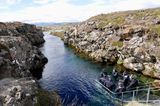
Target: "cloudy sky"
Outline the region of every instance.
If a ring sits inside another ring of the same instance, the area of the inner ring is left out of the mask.
[[[6,22],[7,21],[14,21],[33,22],[65,22],[78,21],[82,21],[89,18],[90,17],[98,14],[111,12],[116,11],[131,10],[145,8],[160,7],[160,0],[0,0],[0,21]]]

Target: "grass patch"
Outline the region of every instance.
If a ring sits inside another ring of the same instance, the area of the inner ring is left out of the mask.
[[[62,39],[64,39],[64,31],[57,32],[56,31],[52,32],[49,34],[60,37]]]
[[[102,22],[98,23],[97,28],[100,29],[104,28],[108,23],[107,21],[100,21]]]
[[[100,20],[97,25],[97,28],[100,28],[98,29],[103,28],[110,23],[114,25],[119,25],[117,26],[124,24],[125,22],[125,18],[121,16],[115,17],[109,17],[101,16],[103,17],[99,17],[99,21]]]
[[[140,22],[140,20],[146,20],[146,23],[155,18],[160,18],[160,8],[155,8],[153,9],[139,10],[125,11],[119,12],[115,12],[107,14],[102,14],[92,17],[89,19],[87,20],[90,21],[95,21],[97,25],[97,28],[103,28],[110,23],[114,25],[118,25],[119,26],[130,23],[133,23],[137,21]],[[149,22],[148,24],[150,24]]]
[[[160,25],[154,25],[149,28],[160,36]]]
[[[125,18],[123,17],[115,17],[117,18],[113,19],[114,24],[116,24],[121,25],[125,23]]]
[[[122,47],[123,46],[123,42],[121,41],[114,41],[116,42],[112,42],[112,46]]]

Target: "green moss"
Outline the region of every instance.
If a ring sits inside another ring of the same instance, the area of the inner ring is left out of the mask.
[[[117,42],[112,42],[112,46],[122,47],[123,46],[123,42],[121,41],[115,41]]]
[[[149,83],[154,81],[154,79],[150,77],[142,75],[143,74],[137,74],[137,76],[140,81],[145,84],[145,83]]]
[[[108,23],[107,21],[102,21],[98,23],[97,28],[100,29],[105,27]]]
[[[38,90],[38,92],[36,96],[37,96],[37,104],[34,105],[37,106],[61,106],[60,99],[59,101],[59,96],[54,92],[49,92],[42,90]]]
[[[122,58],[119,58],[117,62],[117,64],[123,64],[123,62]]]

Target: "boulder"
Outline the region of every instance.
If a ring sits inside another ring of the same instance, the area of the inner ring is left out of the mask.
[[[154,83],[153,81],[152,86],[154,86],[156,88],[160,88],[160,80],[154,80]]]
[[[88,35],[87,41],[92,42],[94,42],[99,38],[100,34],[98,31],[92,31],[89,36]]]
[[[153,22],[153,24],[160,24],[160,19],[154,19]]]
[[[129,41],[124,42],[125,48],[134,49],[142,45],[143,43],[143,38],[142,37],[134,36],[136,37],[132,37]]]
[[[91,58],[93,58],[97,61],[99,62],[103,62],[106,61],[105,58],[102,58],[106,56],[106,51],[101,49],[99,49],[94,52],[90,54]]]
[[[153,63],[144,63],[145,68],[142,72],[144,75],[149,76],[153,78],[157,78],[160,79],[160,73],[158,65]]]
[[[134,54],[133,55],[137,58],[139,58],[137,59],[141,62],[147,62],[156,63],[157,60],[155,56],[148,54],[146,49],[143,47],[137,47],[136,49],[135,47]]]
[[[124,58],[123,65],[124,67],[133,71],[140,71],[144,70],[144,67],[142,63],[138,63],[136,62],[136,58],[132,57],[130,57],[125,59]]]
[[[20,106],[24,106],[28,105],[30,106],[34,106],[34,105],[36,102],[36,97],[35,97],[37,86],[36,81],[32,79],[32,80],[29,78],[24,78],[16,80],[17,79],[9,78],[5,78],[7,79],[0,80],[0,98],[4,98],[2,100],[3,105],[6,106],[11,106],[15,105]]]
[[[47,106],[55,105],[56,106],[60,106],[60,103],[59,98],[56,93],[50,92],[50,93],[41,89],[40,91],[38,87],[38,86],[35,80],[31,78],[26,78],[16,79],[10,78],[6,78],[2,80],[0,80],[0,103],[5,106],[36,106],[34,105],[43,106],[44,104],[48,104]],[[48,100],[45,99],[47,98]],[[47,102],[50,101],[52,102]],[[42,93],[43,91],[43,95]]]

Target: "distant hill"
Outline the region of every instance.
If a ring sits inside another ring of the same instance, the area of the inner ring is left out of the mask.
[[[59,23],[51,22],[35,22],[37,23],[32,23],[38,26],[59,26],[69,24],[78,23],[76,22],[63,22]]]

